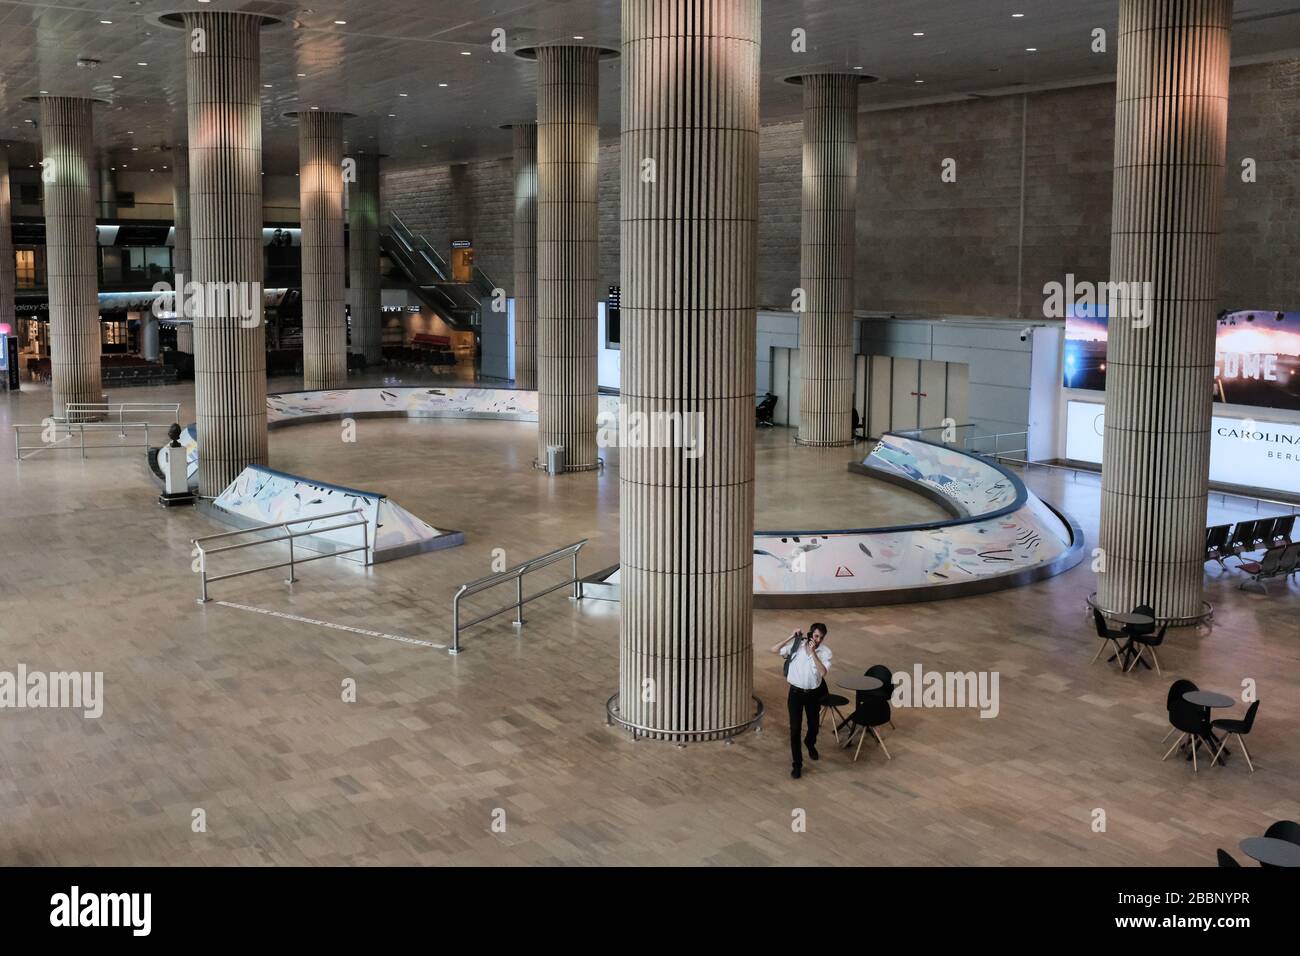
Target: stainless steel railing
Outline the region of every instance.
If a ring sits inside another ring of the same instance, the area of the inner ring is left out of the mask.
[[[522,628],[524,621],[522,609],[525,604],[565,587],[573,586],[572,600],[581,599],[581,581],[578,574],[578,553],[587,543],[587,538],[575,543],[548,553],[515,566],[460,586],[453,597],[452,618],[452,643],[448,653],[455,655],[460,652],[459,637],[461,631],[512,609],[516,610],[515,628]],[[460,620],[460,601],[464,598],[511,581],[515,583],[515,601],[467,622]],[[528,596],[524,596],[523,581],[525,575],[566,559],[572,560],[570,578],[551,587]]]
[[[100,403],[66,402],[63,420],[67,422],[86,422],[104,419],[114,419],[119,423],[126,421],[126,414],[142,417],[152,415],[165,415],[168,424],[180,422],[181,403],[148,403],[142,402]]]
[[[369,522],[362,508],[348,510],[265,525],[190,539],[198,552],[201,593],[198,603],[208,602],[208,583],[285,567],[290,568],[290,575],[285,584],[296,582],[295,571],[297,565],[324,558],[336,557],[360,551],[366,553],[365,564],[370,565]],[[286,561],[209,576],[207,570],[207,559],[210,555],[286,541],[288,545],[289,555]],[[295,539],[344,530],[359,526],[362,530],[362,544],[304,557],[295,557],[294,544]],[[226,540],[280,529],[282,534],[272,537],[240,542],[214,548],[204,547],[205,543],[218,540]],[[291,531],[293,526],[344,518],[352,519],[325,527],[317,527],[299,531]]]
[[[15,460],[22,461],[24,452],[35,453],[41,451],[79,449],[84,460],[86,448],[85,439],[87,431],[94,433],[101,431],[117,432],[121,439],[125,439],[129,430],[143,431],[143,444],[90,445],[90,449],[103,448],[138,448],[147,449],[151,447],[149,436],[150,423],[144,422],[112,422],[102,423],[62,422],[52,419],[42,424],[13,424],[15,444]],[[23,435],[35,431],[43,436],[39,445],[23,445],[21,440]],[[52,440],[46,440],[45,433],[51,429],[55,430]],[[75,435],[79,440],[77,444],[71,443]]]

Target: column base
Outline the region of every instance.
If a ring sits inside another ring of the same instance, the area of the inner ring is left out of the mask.
[[[1207,622],[1213,618],[1214,606],[1209,602],[1203,600],[1201,613],[1192,615],[1180,617],[1156,617],[1156,624],[1172,627],[1192,626]],[[1086,603],[1089,609],[1096,608],[1105,618],[1117,613],[1127,613],[1105,608],[1096,602],[1097,592],[1092,592],[1089,596]]]
[[[561,473],[582,472],[597,470],[603,471],[605,466],[604,460],[598,457],[594,463],[576,464],[571,464],[567,463]],[[546,462],[535,458],[532,462],[534,469],[546,472],[548,471]]]
[[[856,439],[851,438],[846,440],[828,441],[816,441],[803,439],[795,435],[794,442],[798,445],[812,447],[848,447],[856,444]]]
[[[743,733],[752,726],[756,734],[761,732],[761,723],[765,713],[764,703],[756,696],[751,695],[756,710],[752,717],[740,724],[731,727],[697,731],[671,731],[634,724],[620,716],[618,706],[619,694],[615,693],[606,703],[607,727],[616,725],[629,732],[634,739],[652,739],[675,743],[682,745],[692,742],[703,742],[723,740],[729,743],[731,739]]]

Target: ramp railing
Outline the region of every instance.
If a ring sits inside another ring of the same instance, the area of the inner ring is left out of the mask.
[[[139,421],[150,416],[164,416],[168,424],[180,422],[181,403],[159,403],[137,402],[107,403],[68,402],[65,406],[64,421],[72,423],[112,420],[118,423]]]
[[[97,423],[75,422],[61,422],[51,419],[45,424],[14,424],[15,459],[19,461],[41,451],[70,450],[79,450],[84,460],[86,450],[134,448],[147,449],[151,447],[149,437],[150,424],[143,422]],[[114,444],[86,445],[86,434],[116,432],[120,441]],[[23,445],[23,435],[40,434],[41,440],[39,444]],[[124,443],[129,433],[142,434],[143,443]]]
[[[201,594],[198,603],[209,602],[208,584],[254,573],[288,567],[290,571],[286,584],[294,584],[296,566],[311,561],[364,551],[367,555],[365,563],[369,564],[369,523],[364,510],[359,508],[194,538],[191,542],[198,553]],[[288,542],[288,560],[214,575],[208,575],[208,558],[212,555],[281,542]],[[294,543],[297,539],[346,530],[358,526],[362,531],[361,545],[340,548],[304,557],[295,557]],[[338,523],[295,531],[294,526],[338,519]],[[278,530],[281,534],[252,540],[239,540],[250,536]],[[214,547],[208,545],[214,541],[234,542]]]
[[[459,638],[461,631],[512,609],[517,613],[512,625],[521,629],[524,623],[522,611],[524,605],[563,588],[572,586],[571,599],[581,599],[581,582],[578,572],[578,553],[587,543],[587,538],[565,547],[560,548],[507,569],[461,585],[453,597],[452,620],[452,642],[449,653],[454,655],[460,653]],[[515,601],[466,622],[461,622],[460,605],[462,599],[510,582],[515,583]],[[570,575],[566,580],[533,594],[524,596],[524,576],[566,559],[571,561]]]

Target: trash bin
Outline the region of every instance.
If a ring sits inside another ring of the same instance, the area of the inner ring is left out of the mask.
[[[562,473],[565,469],[565,447],[557,445],[547,445],[547,465],[546,470],[548,474],[555,475]]]

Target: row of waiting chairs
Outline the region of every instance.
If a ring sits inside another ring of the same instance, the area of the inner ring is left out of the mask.
[[[1238,560],[1238,566],[1256,583],[1266,590],[1265,581],[1270,578],[1291,576],[1300,570],[1300,542],[1294,542],[1293,537],[1296,515],[1292,514],[1211,527],[1206,530],[1205,562],[1215,561],[1227,571],[1226,558],[1235,556]],[[1261,551],[1265,552],[1259,561],[1249,560],[1244,556]]]
[[[423,367],[432,366],[453,366],[457,364],[457,354],[448,347],[438,348],[434,347],[384,346],[382,351],[385,362],[390,365]]]

